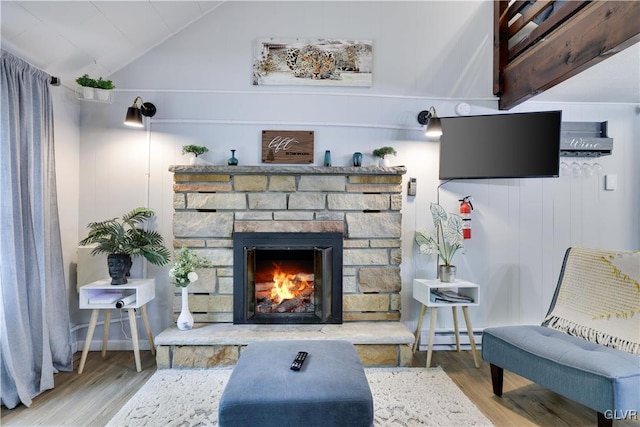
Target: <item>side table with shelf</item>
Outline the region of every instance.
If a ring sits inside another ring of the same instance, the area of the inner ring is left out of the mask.
[[[102,350],[102,357],[105,358],[108,338],[111,309],[127,309],[132,338],[136,368],[138,372],[142,371],[139,351],[138,334],[135,310],[140,308],[143,321],[152,352],[155,356],[155,347],[145,305],[155,297],[155,279],[129,279],[127,284],[121,285],[111,285],[111,279],[95,281],[95,282],[79,287],[79,309],[93,309],[81,357],[78,374],[82,374],[99,315],[100,310],[104,310],[104,320]],[[124,304],[120,307],[116,307],[117,300],[122,300]]]
[[[479,306],[479,288],[477,284],[463,280],[456,279],[453,283],[447,283],[443,282],[438,279],[413,279],[413,298],[421,303],[421,309],[419,317],[418,324],[415,334],[415,340],[413,348],[414,354],[417,348],[423,321],[427,307],[431,311],[428,348],[427,352],[426,367],[430,367],[434,340],[438,308],[447,307],[451,307],[452,309],[456,344],[456,350],[460,352],[460,347],[457,312],[457,307],[462,307],[473,356],[474,362],[476,369],[480,367],[471,323],[468,311],[469,306]],[[434,297],[433,291],[438,289],[444,289],[456,291],[460,295],[473,298],[473,302],[450,302],[436,301]]]

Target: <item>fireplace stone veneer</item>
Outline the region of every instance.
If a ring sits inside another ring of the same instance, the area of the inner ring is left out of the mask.
[[[407,172],[405,167],[390,167],[234,166],[191,165],[186,166],[171,166],[169,170],[174,173],[174,248],[185,246],[210,259],[214,267],[198,270],[200,279],[189,287],[190,296],[189,303],[196,322],[233,322],[233,232],[343,232],[343,321],[398,321],[400,317],[402,175]],[[180,300],[177,292],[174,301],[174,319],[180,312]]]
[[[189,305],[199,328],[176,335],[172,328],[159,334],[158,368],[219,365],[213,360],[226,359],[229,353],[236,355],[246,342],[271,336],[267,331],[273,329],[280,339],[286,339],[286,331],[281,327],[294,325],[265,325],[233,325],[233,236],[234,232],[251,233],[341,233],[343,237],[342,298],[342,325],[332,325],[344,340],[348,338],[351,323],[359,325],[352,341],[356,343],[363,360],[373,353],[377,355],[367,365],[408,365],[413,334],[400,322],[401,306],[401,239],[402,175],[406,173],[406,167],[235,166],[187,165],[168,168],[174,175],[174,216],[173,220],[174,248],[189,247],[212,262],[213,267],[198,270],[199,280],[189,287]],[[211,343],[202,337],[207,323],[217,331],[216,324],[238,331],[245,341],[221,345],[215,337]],[[376,329],[386,325],[392,326],[396,339],[386,336],[383,344],[376,337]],[[173,302],[173,319],[177,319],[181,303],[177,292]],[[190,335],[198,336],[193,347],[187,343]],[[248,331],[256,331],[255,338],[246,338]],[[205,347],[212,349],[205,357],[201,353]],[[197,353],[202,360],[198,363],[192,359]]]

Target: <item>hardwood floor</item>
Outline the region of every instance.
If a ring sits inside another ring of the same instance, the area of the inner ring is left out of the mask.
[[[595,411],[565,398],[511,372],[504,370],[504,385],[502,398],[495,396],[492,391],[490,368],[488,363],[481,361],[480,368],[475,369],[470,351],[439,351],[432,354],[432,366],[440,366],[476,406],[497,426],[597,426],[597,416]],[[640,427],[640,419],[614,421],[614,427]],[[426,352],[417,352],[413,361],[413,366],[424,366],[426,359]]]
[[[99,352],[89,352],[83,374],[77,374],[81,353],[77,352],[74,356],[74,372],[62,372],[55,375],[55,387],[34,398],[31,407],[21,405],[11,410],[2,406],[0,425],[4,426],[104,426],[153,374],[156,370],[155,357],[148,351],[140,351],[142,372],[136,372],[133,351],[108,351],[104,360]]]
[[[75,371],[59,373],[55,378],[55,388],[44,393],[34,399],[30,408],[20,406],[12,410],[2,407],[0,424],[4,426],[104,426],[156,370],[155,360],[149,351],[141,351],[142,372],[136,372],[132,351],[108,352],[106,358],[102,359],[99,352],[90,352],[83,375],[77,375],[80,353],[76,353],[74,364]],[[441,366],[472,402],[497,426],[593,426],[597,424],[595,411],[564,398],[505,370],[503,395],[500,399],[492,394],[489,365],[481,361],[481,368],[475,369],[470,351],[438,351],[433,354],[433,366]],[[614,421],[614,427],[640,427],[640,420]],[[425,366],[426,352],[418,352],[414,357],[413,366]]]

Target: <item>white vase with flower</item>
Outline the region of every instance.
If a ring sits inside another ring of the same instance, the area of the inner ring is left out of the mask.
[[[439,277],[442,282],[455,282],[456,268],[452,263],[452,259],[456,252],[460,249],[464,250],[462,226],[462,218],[458,215],[451,213],[447,214],[443,208],[437,203],[431,203],[430,208],[432,215],[435,228],[434,232],[417,231],[415,239],[422,254],[437,254],[443,263],[438,265],[438,273]]]
[[[174,253],[174,265],[169,272],[169,275],[174,278],[173,283],[176,286],[181,287],[181,310],[176,323],[179,330],[189,330],[193,328],[194,324],[194,319],[189,309],[188,286],[198,280],[198,275],[194,270],[198,268],[210,267],[211,264],[209,260],[196,254],[195,252],[187,248],[183,247]]]

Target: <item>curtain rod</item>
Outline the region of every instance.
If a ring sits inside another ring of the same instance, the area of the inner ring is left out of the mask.
[[[50,84],[53,86],[60,86],[61,82],[60,83],[60,78],[55,76],[51,76],[50,79]]]

